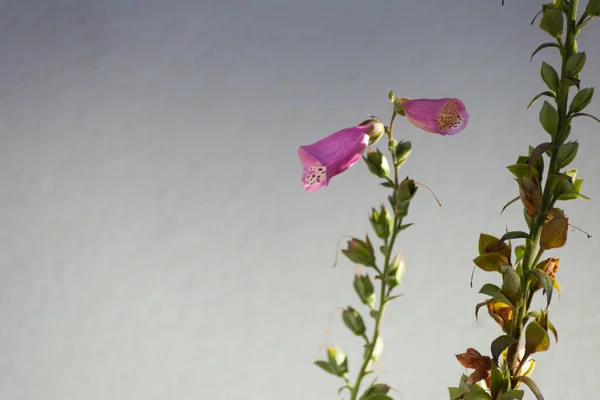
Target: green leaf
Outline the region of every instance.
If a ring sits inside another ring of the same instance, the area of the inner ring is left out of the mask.
[[[585,52],[581,52],[573,55],[568,59],[566,63],[565,70],[566,74],[571,77],[576,77],[583,68],[585,64],[586,60],[586,56]]]
[[[496,252],[492,253],[489,253],[478,256],[473,261],[478,267],[485,271],[490,272],[494,271],[499,272],[502,264],[508,264],[509,262],[507,257],[501,253]]]
[[[557,165],[559,169],[564,168],[572,162],[576,156],[578,151],[579,145],[577,141],[573,141],[562,144],[558,149],[556,160]]]
[[[414,224],[415,223],[410,223],[402,225],[398,228],[398,232],[400,232],[406,229]]]
[[[335,370],[335,368],[326,361],[320,360],[316,361],[313,363],[318,366],[325,371],[333,375],[338,376],[339,376]]]
[[[521,231],[512,231],[504,234],[500,239],[501,243],[507,240],[520,239],[526,239],[530,238],[529,233]],[[519,197],[516,198],[519,199]]]
[[[502,373],[499,369],[495,362],[492,362],[491,368],[490,385],[490,393],[492,398],[495,399],[497,398],[499,392],[504,389],[508,382],[505,382]]]
[[[553,282],[551,278],[541,269],[537,268],[532,269],[525,272],[534,276],[540,283],[542,287],[546,293],[547,300],[547,304],[546,309],[550,305],[553,292]]]
[[[525,357],[535,353],[547,351],[550,345],[550,340],[547,332],[544,328],[540,323],[536,321],[531,321],[527,326],[525,332]]]
[[[551,135],[551,138],[555,136],[557,132],[559,124],[559,116],[557,111],[551,104],[545,101],[540,111],[539,116],[539,120],[545,131]]]
[[[499,400],[522,400],[524,395],[524,391],[522,390],[510,390],[501,395],[501,396]]]
[[[476,391],[472,391],[467,393],[463,399],[464,400],[492,400],[492,398],[487,392],[478,390]]]
[[[564,78],[564,79],[567,84],[571,86],[575,86],[579,91],[580,89],[580,83],[581,83],[580,79],[569,77],[568,76]]]
[[[383,182],[381,182],[380,185],[388,188],[393,188],[394,186],[393,182],[385,181]]]
[[[541,76],[543,80],[551,91],[557,93],[559,89],[559,83],[560,81],[559,76],[555,69],[550,65],[543,61],[541,68]]]
[[[540,247],[544,249],[550,249],[563,247],[566,243],[568,230],[568,219],[561,210],[560,212],[549,221],[544,224],[541,231],[540,240]]]
[[[381,393],[375,393],[377,394],[369,395],[369,396],[364,399],[366,400],[392,400],[394,399],[390,397],[385,394]]]
[[[478,245],[478,250],[480,255],[491,253],[502,253],[509,261],[511,256],[511,250],[508,245],[504,243],[494,236],[482,233],[479,238]]]
[[[478,313],[481,307],[487,306],[488,304],[494,301],[493,299],[489,299],[487,300],[477,304],[475,308],[475,315],[477,322],[478,320]]]
[[[491,344],[491,352],[494,362],[498,362],[498,359],[502,352],[506,349],[511,345],[518,342],[516,339],[511,336],[507,335],[503,335],[496,338]]]
[[[540,51],[545,48],[551,47],[555,47],[559,49],[560,50],[562,50],[562,47],[558,44],[554,42],[546,42],[548,43],[544,43],[537,47],[535,51],[532,53],[530,61],[531,62],[534,56]]]
[[[586,7],[585,12],[587,15],[594,16],[600,16],[600,0],[589,0],[589,1]]]
[[[570,105],[569,110],[569,114],[577,113],[583,110],[590,104],[593,97],[594,91],[594,87],[586,88],[580,90],[573,98]]]
[[[583,116],[588,117],[594,120],[599,123],[600,123],[600,119],[590,114],[584,113],[576,113],[570,116],[573,117],[578,117]]]
[[[520,196],[518,196],[508,202],[502,209],[501,214],[500,212],[500,216],[506,209],[507,208],[511,205],[520,200]]]
[[[509,307],[514,308],[513,304],[501,290],[498,286],[488,283],[483,285],[479,292],[479,293],[487,295],[508,305]]]
[[[543,162],[542,155],[546,152],[552,149],[553,145],[549,142],[545,142],[538,145],[533,149],[531,151],[528,164],[529,168],[529,172],[531,175],[531,167],[542,162],[541,167],[541,171],[538,170],[538,173],[543,173]]]
[[[564,27],[563,13],[558,9],[547,7],[543,11],[542,18],[540,22],[540,28],[551,36],[555,38],[559,38],[563,35]]]
[[[544,400],[544,398],[535,382],[530,378],[525,376],[519,376],[514,378],[526,384],[530,389],[535,396],[537,400]]]
[[[517,178],[525,178],[530,177],[532,172],[534,172],[533,176],[534,175],[537,180],[538,176],[537,170],[531,170],[528,164],[526,163],[520,163],[512,165],[511,165],[506,168]]]
[[[461,388],[455,387],[450,387],[448,388],[450,400],[455,400],[463,394],[464,392]]]
[[[556,94],[554,92],[550,91],[545,91],[536,95],[530,102],[526,108],[526,113],[528,113],[528,111],[534,103],[535,104],[541,97],[545,96],[553,98],[556,98]]]

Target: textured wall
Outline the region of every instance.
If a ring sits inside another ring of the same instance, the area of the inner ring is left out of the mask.
[[[527,146],[547,139],[537,120],[537,108],[527,117],[523,107],[543,86],[538,74],[541,60],[559,60],[549,49],[531,63],[528,56],[547,37],[529,23],[540,7],[540,1],[465,0],[301,0],[69,0],[3,0],[0,4],[0,396],[1,400],[333,399],[339,382],[312,366],[322,344],[339,344],[350,352],[355,370],[360,347],[335,318],[329,336],[324,333],[332,308],[357,303],[350,284],[354,268],[346,259],[332,270],[336,241],[344,234],[362,235],[368,227],[367,211],[387,194],[360,163],[318,193],[302,192],[297,147],[358,122],[368,113],[388,117],[387,91],[410,97],[461,97],[470,111],[471,121],[464,133],[448,138],[426,134],[400,120],[396,134],[413,142],[414,153],[403,172],[432,187],[444,205],[440,209],[426,191],[420,191],[408,218],[417,225],[401,235],[398,248],[406,255],[405,297],[392,304],[385,322],[382,378],[399,388],[403,399],[447,399],[446,387],[456,384],[463,370],[453,356],[471,346],[484,350],[499,331],[491,318],[474,321],[473,306],[481,299],[476,290],[487,277],[478,271],[472,290],[468,285],[479,232],[499,233],[525,227],[518,206],[499,217],[501,206],[516,195],[517,186],[506,169]],[[561,335],[559,344],[537,358],[540,363],[534,376],[548,399],[595,398],[600,388],[595,371],[600,348],[597,292],[600,227],[600,129],[591,120],[575,123],[574,135],[582,144],[576,164],[591,200],[565,204],[571,222],[593,234],[570,233],[568,247],[558,251],[563,297],[555,301],[551,315]],[[600,24],[593,24],[579,42],[589,53],[583,83],[600,87]],[[589,110],[600,114],[600,97]]]

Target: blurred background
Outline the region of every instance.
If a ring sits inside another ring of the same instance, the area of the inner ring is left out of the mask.
[[[2,400],[333,399],[341,383],[311,364],[332,343],[349,352],[351,372],[357,369],[362,345],[343,326],[333,308],[350,304],[362,311],[351,285],[355,267],[344,258],[332,269],[337,241],[344,235],[362,236],[369,229],[368,210],[384,201],[387,193],[361,163],[331,181],[330,186],[314,194],[302,191],[297,147],[364,120],[368,112],[389,119],[388,90],[405,97],[459,97],[472,115],[467,129],[455,137],[443,137],[422,132],[400,119],[395,135],[413,143],[413,154],[401,172],[431,187],[442,201],[441,209],[426,190],[420,190],[407,218],[416,224],[400,236],[397,249],[405,255],[407,270],[400,292],[406,295],[389,306],[382,333],[386,346],[380,367],[381,380],[395,387],[403,400],[447,399],[447,387],[456,385],[464,370],[453,356],[471,346],[489,354],[489,344],[501,331],[484,311],[476,323],[473,306],[483,298],[476,291],[490,277],[477,270],[473,288],[468,287],[479,234],[526,229],[518,204],[499,216],[502,205],[517,195],[517,185],[505,167],[547,138],[538,121],[539,104],[526,116],[525,108],[531,98],[545,88],[538,74],[542,59],[559,66],[554,49],[545,49],[530,62],[531,52],[549,37],[531,22],[542,1],[460,0],[302,0],[5,0],[0,3],[0,392]],[[563,203],[571,223],[591,233],[570,232],[566,248],[547,253],[561,258],[558,276],[564,293],[552,303],[550,315],[559,332],[559,343],[538,357],[534,377],[547,399],[596,398],[600,385],[595,372],[600,349],[599,247],[600,229],[600,126],[589,119],[575,121],[572,136],[582,142],[576,162],[584,193],[593,199]],[[579,46],[589,57],[581,78],[584,86],[600,86],[600,23],[592,23],[580,37]],[[600,115],[600,98],[587,111]]]

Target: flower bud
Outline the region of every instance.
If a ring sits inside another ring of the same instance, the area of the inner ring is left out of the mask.
[[[382,205],[379,213],[372,207],[372,212],[370,217],[370,221],[375,232],[379,238],[383,239],[388,238],[391,234],[393,220],[391,215],[386,208]]]
[[[368,305],[372,305],[375,303],[376,299],[374,287],[368,275],[356,275],[353,284],[355,290],[358,296],[362,303]]]
[[[370,241],[367,236],[365,241],[353,238],[347,242],[347,248],[341,252],[348,257],[352,261],[356,263],[370,267],[375,266],[375,257],[374,250]]]
[[[387,159],[381,152],[379,149],[375,151],[368,149],[366,158],[363,158],[369,169],[372,173],[380,178],[384,178],[389,177],[390,168]]]
[[[385,125],[379,121],[374,119],[369,123],[369,127],[366,132],[370,139],[369,141],[369,145],[372,145],[378,142],[379,140],[385,132]]]
[[[412,150],[412,145],[410,141],[402,141],[397,145],[395,155],[396,153],[396,165],[399,166],[403,164],[409,156]]]
[[[366,331],[366,328],[363,320],[360,314],[356,310],[351,307],[347,307],[342,313],[342,318],[344,323],[348,329],[354,333],[355,335],[360,336],[364,335]]]
[[[405,272],[405,266],[404,261],[399,254],[394,257],[391,265],[390,272],[388,278],[388,283],[391,288],[398,286],[401,282],[403,276]]]

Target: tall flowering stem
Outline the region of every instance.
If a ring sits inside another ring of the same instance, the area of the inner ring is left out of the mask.
[[[530,377],[536,362],[530,356],[550,349],[550,333],[557,340],[557,330],[548,317],[554,288],[560,293],[560,286],[556,278],[560,259],[554,257],[542,258],[549,251],[566,245],[569,222],[563,210],[557,207],[558,202],[587,197],[581,193],[582,180],[577,177],[577,169],[566,169],[575,159],[579,145],[577,141],[568,141],[574,120],[579,117],[588,117],[600,122],[598,118],[582,111],[592,102],[594,87],[581,88],[580,74],[586,62],[585,52],[578,52],[577,36],[585,26],[600,14],[600,0],[591,0],[578,20],[578,0],[558,0],[542,6],[540,28],[555,40],[540,45],[531,56],[550,46],[558,49],[562,59],[559,73],[544,61],[541,66],[541,77],[548,89],[534,97],[527,109],[541,98],[548,98],[541,107],[538,119],[551,140],[529,148],[527,156],[521,156],[508,169],[515,177],[520,193],[503,208],[521,200],[528,231],[510,231],[499,238],[481,233],[479,241],[479,254],[473,261],[481,270],[500,273],[502,281],[501,287],[491,283],[485,283],[479,292],[489,297],[476,306],[476,316],[480,308],[486,307],[490,316],[499,324],[504,333],[491,342],[491,358],[471,348],[456,357],[465,368],[475,370],[468,376],[463,374],[458,387],[450,388],[450,399],[521,399],[525,392],[519,387],[524,383],[538,399],[544,399],[541,391]],[[532,301],[536,293],[543,295],[546,301],[543,310],[531,310]],[[548,167],[544,178],[544,154],[548,160]],[[525,240],[513,249],[511,241]],[[574,87],[577,91],[569,102],[569,94]]]
[[[400,180],[400,167],[406,162],[412,150],[411,142],[394,139],[394,123],[398,116],[405,116],[410,123],[425,131],[445,136],[455,134],[465,128],[469,117],[462,102],[455,98],[435,99],[419,99],[395,98],[394,92],[390,92],[389,98],[393,105],[392,114],[388,127],[374,117],[354,127],[341,130],[311,145],[300,147],[298,154],[303,167],[302,186],[306,191],[313,192],[329,184],[330,179],[351,167],[362,157],[370,172],[380,179],[380,184],[392,191],[388,198],[389,208],[384,204],[377,208],[372,208],[369,217],[374,233],[382,243],[379,248],[384,263],[378,263],[375,249],[368,234],[364,239],[351,238],[342,252],[349,260],[366,268],[366,272],[358,272],[352,282],[359,299],[367,308],[372,321],[372,334],[368,334],[367,324],[359,311],[350,306],[344,308],[341,315],[344,324],[352,333],[363,341],[364,352],[354,379],[350,378],[349,362],[345,353],[337,347],[328,347],[326,359],[314,362],[323,370],[342,379],[344,383],[339,392],[347,390],[351,400],[389,400],[391,387],[374,379],[367,385],[363,384],[367,375],[374,373],[372,367],[380,358],[383,348],[381,329],[384,313],[389,302],[401,295],[394,294],[394,289],[399,286],[404,272],[404,261],[400,255],[393,253],[398,234],[413,224],[404,224],[404,219],[408,214],[409,206],[417,191],[417,183],[408,177]],[[387,157],[378,149],[373,150],[367,147],[375,144],[383,135],[387,136],[387,148],[391,162],[391,169]]]

